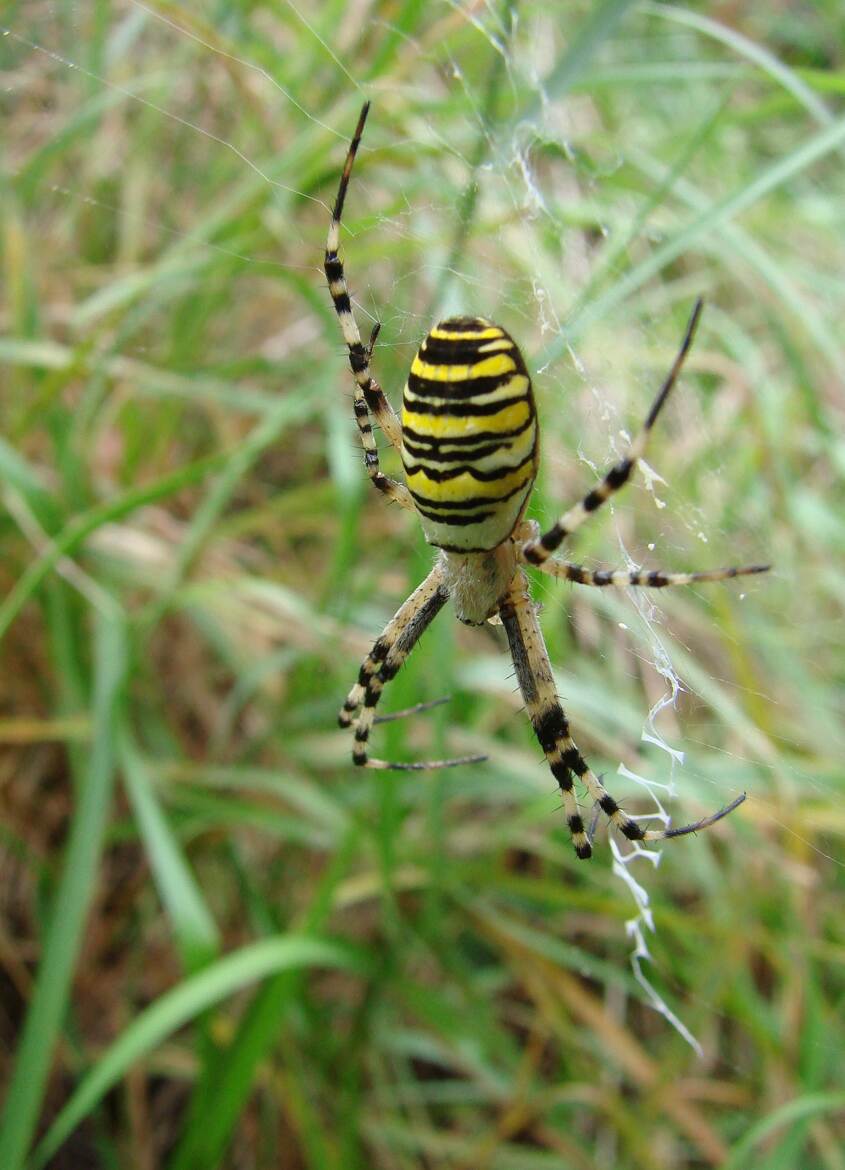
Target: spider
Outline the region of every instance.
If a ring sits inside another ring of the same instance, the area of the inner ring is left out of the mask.
[[[504,626],[526,711],[562,795],[567,823],[577,857],[587,859],[599,810],[633,843],[689,835],[720,820],[745,799],[744,794],[714,814],[681,828],[646,829],[622,810],[578,750],[559,699],[524,566],[529,564],[552,576],[587,586],[663,587],[713,581],[767,571],[767,564],[679,573],[662,572],[595,571],[552,556],[566,539],[628,482],[646,448],[648,437],[677,379],[692,342],[703,304],[697,300],[676,358],[629,452],[541,536],[538,523],[522,519],[538,467],[538,426],[530,378],[518,346],[505,329],[482,317],[458,316],[440,322],[427,335],[414,358],[404,390],[401,422],[370,370],[379,324],[364,345],[354,316],[339,247],[342,210],[370,103],[362,108],[342,172],[327,237],[324,268],[354,378],[354,409],[368,476],[377,490],[405,509],[417,511],[427,542],[440,549],[433,569],[399,609],[368,653],[338,717],[341,728],[354,728],[353,762],[360,767],[401,770],[433,769],[484,760],[484,755],[406,764],[370,757],[369,741],[380,697],[428,626],[451,597],[459,621],[476,626],[498,616]],[[402,459],[405,484],[382,473],[371,420],[375,420]],[[589,830],[580,814],[575,791],[575,778],[583,785],[595,811]]]

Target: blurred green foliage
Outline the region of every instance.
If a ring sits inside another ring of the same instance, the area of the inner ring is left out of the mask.
[[[275,4],[213,0],[11,1],[0,18],[0,265],[0,520],[2,979],[0,1166],[61,1167],[528,1170],[845,1167],[843,815],[845,226],[845,14],[840,4],[471,3]],[[367,489],[351,416],[350,378],[321,266],[328,211],[362,97],[375,103],[347,205],[344,251],[363,333],[378,316],[377,373],[395,401],[414,350],[436,316],[459,310],[497,318],[517,336],[536,375],[545,462],[530,513],[547,522],[583,491],[642,418],[698,294],[708,303],[696,347],[648,456],[653,469],[578,538],[573,559],[680,568],[772,560],[770,577],[645,600],[537,582],[548,642],[580,747],[632,810],[653,806],[616,768],[676,784],[675,820],[689,820],[748,790],[746,805],[711,833],[665,846],[659,868],[631,866],[652,897],[649,979],[703,1047],[702,1057],[650,1006],[630,967],[632,897],[615,873],[603,830],[592,863],[574,860],[551,778],[537,755],[497,630],[467,631],[443,614],[391,689],[392,710],[451,693],[449,706],[377,729],[386,756],[487,751],[490,763],[441,775],[356,775],[334,716],[370,643],[431,561],[414,523]],[[685,764],[641,738],[650,711],[680,678],[684,687],[654,724]]]

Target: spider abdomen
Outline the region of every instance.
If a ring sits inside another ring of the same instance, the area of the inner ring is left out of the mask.
[[[518,347],[505,330],[483,319],[462,317],[442,321],[428,334],[414,359],[404,392],[402,415],[402,458],[407,482],[428,542],[451,551],[476,552],[494,549],[508,537],[521,517],[536,474],[538,433],[530,379]]]

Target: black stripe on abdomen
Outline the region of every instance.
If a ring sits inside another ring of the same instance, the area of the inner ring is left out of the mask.
[[[494,482],[515,472],[529,463],[534,463],[534,453],[532,449],[528,455],[516,464],[502,464],[495,469],[483,470],[468,464],[464,464],[454,468],[444,468],[432,467],[426,462],[419,464],[404,462],[406,474],[410,476],[420,471],[424,473],[427,479],[434,482],[441,482],[458,477],[463,474],[467,474],[479,482]]]
[[[508,398],[495,400],[489,403],[479,403],[461,400],[441,402],[428,402],[423,399],[412,402],[405,401],[405,410],[412,414],[451,415],[459,417],[472,416],[487,416],[494,415],[509,408],[529,401],[525,395],[522,394]]]

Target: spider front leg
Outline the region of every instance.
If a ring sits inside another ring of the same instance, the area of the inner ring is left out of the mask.
[[[368,744],[377,706],[386,685],[397,673],[415,645],[442,608],[448,598],[442,566],[439,562],[425,580],[403,604],[377,640],[360,668],[358,680],[345,701],[338,718],[340,727],[354,727],[353,763],[362,767],[407,771],[428,770],[484,761],[485,756],[471,756],[444,760],[409,763],[393,762],[372,758],[368,755]],[[420,704],[417,709],[428,705]]]
[[[598,806],[630,841],[649,841],[687,835],[714,823],[743,802],[744,795],[716,813],[697,822],[677,829],[646,830],[625,814],[587,764],[570,735],[569,724],[556,692],[549,659],[524,572],[519,569],[500,609],[500,615],[506,631],[519,685],[531,723],[562,794],[567,821],[577,856],[581,859],[590,858],[592,851],[590,840],[577,804],[574,788],[574,776],[584,784],[592,803]]]
[[[347,350],[350,365],[355,381],[354,411],[364,451],[367,474],[377,489],[404,508],[413,509],[413,503],[406,486],[383,474],[380,469],[378,451],[373,432],[370,410],[396,450],[401,448],[401,424],[378,383],[371,374],[370,361],[379,325],[374,326],[368,346],[363,344],[352,307],[343,264],[339,254],[341,215],[352,170],[370,104],[365,102],[347,154],[330,223],[325,251],[324,270]]]
[[[523,559],[534,565],[542,565],[567,537],[583,524],[586,519],[627,483],[639,460],[643,457],[651,430],[677,379],[691,345],[703,305],[702,299],[698,299],[691,314],[681,346],[670,370],[649,412],[642,429],[631,445],[629,454],[610,469],[599,483],[577,504],[567,512],[538,540],[528,542],[523,549]]]

